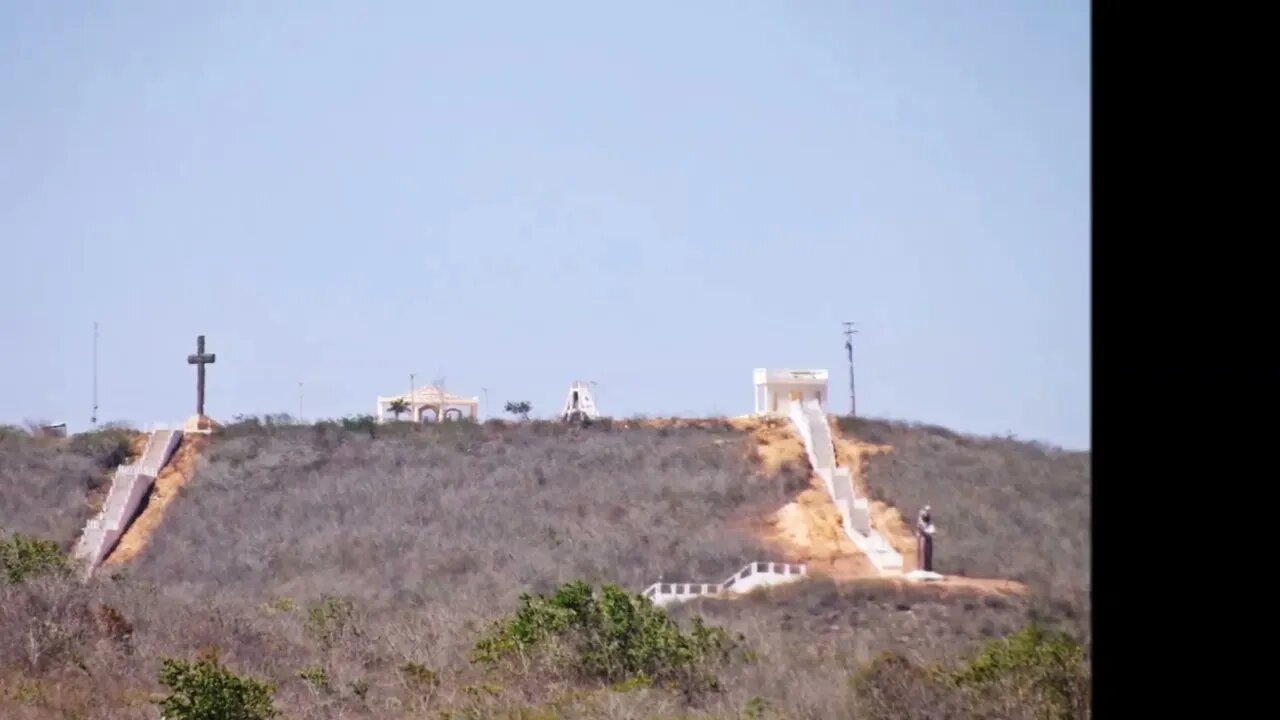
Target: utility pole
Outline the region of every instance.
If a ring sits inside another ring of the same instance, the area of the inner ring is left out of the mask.
[[[92,404],[91,425],[95,430],[97,426],[98,402],[98,322],[95,321],[93,327],[92,362]]]
[[[298,408],[299,410],[297,420],[299,424],[303,424],[303,385],[302,381],[298,381]]]
[[[858,332],[853,326],[852,322],[847,321],[843,323],[844,327],[845,345],[847,352],[849,367],[850,395],[850,417],[856,417],[856,399],[852,336]]]

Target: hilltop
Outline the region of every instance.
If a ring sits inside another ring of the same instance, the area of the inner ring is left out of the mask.
[[[516,611],[524,593],[549,593],[573,579],[637,590],[654,581],[718,580],[752,560],[799,560],[820,571],[802,583],[731,599],[704,599],[670,608],[682,622],[698,615],[742,638],[755,659],[718,670],[724,691],[694,701],[662,690],[594,690],[548,716],[656,717],[694,710],[709,717],[741,717],[749,708],[773,707],[785,717],[848,716],[853,676],[885,650],[925,663],[954,662],[1035,619],[1063,629],[1088,646],[1090,456],[1007,439],[969,437],[938,428],[881,421],[837,419],[838,451],[858,467],[857,480],[879,504],[872,516],[883,526],[902,523],[891,537],[896,547],[917,507],[931,503],[940,529],[936,563],[943,573],[1018,580],[1028,589],[1020,594],[966,592],[822,572],[822,562],[857,564],[837,543],[822,545],[828,517],[807,466],[782,423],[731,421],[601,421],[586,427],[542,422],[379,426],[358,422],[299,425],[248,420],[223,426],[191,460],[195,478],[174,488],[161,517],[131,547],[129,561],[110,563],[86,585],[51,576],[0,586],[0,705],[9,717],[155,718],[144,697],[163,690],[155,681],[161,658],[215,653],[229,668],[278,683],[277,704],[290,717],[421,717],[446,709],[470,708],[484,716],[549,703],[582,684],[560,678],[544,683],[535,668],[491,678],[471,663],[470,652],[486,626]],[[128,431],[115,430],[56,440],[0,431],[0,529],[48,538],[67,551],[99,498],[105,471],[137,450]],[[33,657],[30,630],[34,621],[52,629]],[[317,635],[316,626],[340,617],[341,632]],[[405,674],[431,673],[427,690]]]

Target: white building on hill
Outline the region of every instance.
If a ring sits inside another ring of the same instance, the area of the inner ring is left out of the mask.
[[[458,420],[468,417],[473,420],[478,420],[479,401],[477,397],[464,397],[451,394],[436,386],[427,385],[414,389],[412,393],[377,398],[377,419],[379,423],[385,422],[388,414],[395,415],[391,409],[393,403],[402,402],[406,405],[409,417],[416,423]]]
[[[805,400],[816,399],[825,412],[828,400],[828,371],[824,369],[793,370],[789,369],[770,370],[766,369],[754,369],[755,413],[786,416],[789,412],[792,403],[801,403]]]

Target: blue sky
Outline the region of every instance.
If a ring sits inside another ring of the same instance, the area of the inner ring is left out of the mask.
[[[332,2],[86,3],[62,1],[0,4],[0,423],[49,418],[83,430],[90,418],[92,325],[99,321],[99,418],[145,422],[182,420],[194,410],[194,370],[184,362],[202,332],[219,361],[209,369],[209,415],[297,411],[300,381],[306,417],[373,412],[374,398],[445,376],[449,390],[488,397],[494,415],[506,400],[530,400],[537,416],[557,411],[572,379],[593,379],[606,414],[695,415],[748,413],[753,367],[830,368],[834,411],[848,411],[841,320],[857,321],[858,412],[1088,448],[1090,432],[1089,5],[1076,2],[770,2],[526,3]]]

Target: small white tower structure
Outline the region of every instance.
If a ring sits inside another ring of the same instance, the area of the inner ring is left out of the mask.
[[[586,381],[574,381],[571,385],[562,412],[562,419],[566,421],[587,420],[593,420],[599,418],[599,413],[595,403],[593,395],[589,387],[591,383]]]

